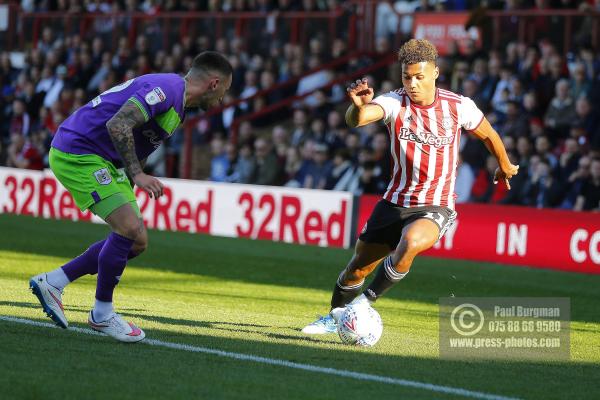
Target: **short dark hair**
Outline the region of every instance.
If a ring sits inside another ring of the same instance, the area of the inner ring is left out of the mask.
[[[215,51],[204,51],[195,57],[192,64],[191,72],[194,74],[205,74],[211,72],[216,72],[225,77],[232,75],[233,69],[227,58],[220,53]]]
[[[398,59],[401,64],[416,64],[422,62],[431,62],[435,64],[438,56],[437,50],[431,42],[425,39],[411,39],[402,45],[398,53]]]
[[[539,163],[546,164],[544,165],[551,166],[551,164],[550,160],[546,157],[540,157]]]
[[[335,156],[342,158],[344,160],[349,160],[352,158],[350,153],[348,149],[344,148],[340,148],[335,151]]]

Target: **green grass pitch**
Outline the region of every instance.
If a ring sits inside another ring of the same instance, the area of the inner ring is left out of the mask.
[[[384,320],[384,335],[375,348],[366,349],[343,346],[336,336],[305,337],[298,330],[327,309],[332,285],[352,253],[347,250],[331,249],[167,232],[151,231],[149,250],[129,264],[115,295],[116,310],[138,324],[151,339],[323,367],[441,385],[497,395],[528,399],[596,399],[600,397],[600,277],[515,267],[427,258],[418,258],[407,278],[375,305]],[[124,345],[106,337],[0,320],[0,398],[7,399],[443,399],[466,398],[425,389],[366,381],[238,359],[142,344]],[[441,360],[438,355],[438,297],[452,296],[483,296],[566,297],[571,298],[571,360],[567,362]],[[61,265],[107,234],[106,226],[0,215],[0,315],[49,323],[28,287],[28,277]],[[86,328],[85,320],[93,302],[95,279],[89,275],[68,287],[63,298],[71,326]]]

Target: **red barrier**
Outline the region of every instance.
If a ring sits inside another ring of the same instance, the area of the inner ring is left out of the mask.
[[[465,53],[466,44],[469,39],[474,39],[480,48],[482,44],[481,35],[478,29],[474,27],[467,31],[465,25],[469,18],[469,13],[416,13],[414,22],[413,33],[414,37],[418,39],[427,39],[435,45],[440,55],[447,55],[449,52],[449,46],[452,42],[456,42],[459,47],[461,53]]]
[[[549,209],[539,209],[511,206],[497,206],[481,204],[458,204],[457,208],[458,216],[457,222],[427,255],[438,257],[512,264],[594,274],[600,274],[600,214]],[[361,230],[380,196],[362,196],[359,203],[357,228]]]

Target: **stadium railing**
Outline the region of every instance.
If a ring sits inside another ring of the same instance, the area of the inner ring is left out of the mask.
[[[36,45],[44,27],[49,26],[67,34],[79,34],[84,40],[99,36],[115,45],[119,38],[125,36],[132,45],[137,34],[144,34],[152,39],[153,44],[167,48],[178,39],[187,36],[206,36],[211,40],[222,37],[244,37],[250,40],[259,37],[265,32],[272,37],[290,43],[305,43],[318,32],[325,38],[344,37],[348,42],[348,48],[364,51],[372,51],[377,35],[382,33],[377,24],[378,0],[355,0],[336,10],[313,12],[165,12],[150,14],[140,12],[100,13],[24,12],[14,3],[2,5],[8,9],[6,31],[0,31],[0,43],[3,49],[14,51]],[[545,38],[560,46],[566,53],[576,39],[587,40],[596,49],[600,44],[600,13],[593,11],[567,10],[522,10],[500,11],[475,8],[467,11],[444,13],[449,14],[468,14],[468,25],[480,27],[484,42],[496,48],[511,41],[519,41],[530,43]],[[406,33],[401,31],[407,24],[397,23],[396,32],[391,32],[396,40],[394,45],[405,38]],[[436,15],[440,13],[401,13],[391,8],[400,21],[424,14]]]
[[[331,89],[335,85],[345,84],[379,69],[386,67],[395,62],[397,58],[395,54],[391,54],[384,57],[375,62],[370,65],[360,68],[352,72],[336,78],[332,80],[325,85],[300,95],[295,95],[264,108],[258,111],[238,117],[232,122],[231,130],[232,140],[236,140],[238,128],[241,123],[245,121],[251,121],[289,106],[306,98],[318,91],[327,90]]]
[[[28,45],[36,46],[45,27],[51,27],[57,32],[68,35],[77,34],[84,40],[90,40],[98,36],[115,47],[119,38],[126,36],[132,46],[137,35],[143,34],[151,39],[153,47],[159,44],[164,48],[168,48],[185,36],[197,37],[204,36],[213,41],[222,37],[244,37],[249,42],[267,37],[274,38],[284,43],[303,44],[316,35],[333,40],[343,32],[350,45],[354,45],[357,33],[352,29],[346,30],[346,26],[356,26],[352,20],[357,17],[340,9],[330,11],[308,12],[280,12],[276,13],[256,12],[165,12],[152,15],[141,12],[97,13],[84,13],[76,14],[57,12],[23,12],[10,5],[10,19],[5,42],[7,50],[25,49]]]
[[[260,90],[250,97],[237,99],[200,115],[187,119],[184,124],[184,136],[183,165],[182,178],[191,178],[191,165],[194,130],[201,120],[206,120],[228,108],[237,106],[242,103],[251,102],[256,98],[267,96],[273,92],[288,88],[307,76],[323,70],[330,70],[344,65],[353,59],[362,57],[368,54],[354,52],[343,57],[317,67],[287,81],[276,84],[267,89]],[[389,65],[395,61],[395,54],[387,55],[370,65],[332,80],[326,84],[301,95],[288,96],[274,104],[270,104],[261,110],[240,116],[234,119],[230,128],[230,139],[236,143],[238,128],[243,121],[251,121],[261,117],[284,109],[318,91],[331,89],[334,85],[341,84]]]

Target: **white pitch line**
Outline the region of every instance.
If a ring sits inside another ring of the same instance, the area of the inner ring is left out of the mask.
[[[490,400],[519,400],[516,398],[508,397],[458,388],[438,385],[415,381],[383,376],[336,369],[300,363],[245,354],[225,351],[183,344],[167,342],[151,339],[145,339],[139,343],[143,344],[190,352],[208,354],[222,357],[290,368],[367,381],[383,383],[426,390],[436,392],[462,396],[468,398]],[[5,316],[0,316],[0,321],[11,322],[40,327],[51,328],[59,328],[54,324],[13,317]],[[103,334],[89,329],[74,327],[69,327],[67,330],[90,335],[97,335],[104,336]]]

